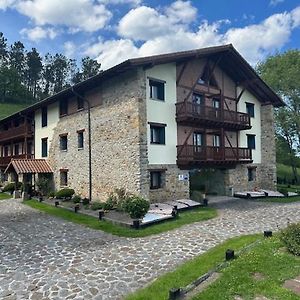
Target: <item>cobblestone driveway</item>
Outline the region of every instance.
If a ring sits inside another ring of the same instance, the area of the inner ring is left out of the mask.
[[[174,269],[176,265],[205,251],[230,237],[245,234],[286,226],[287,221],[300,221],[300,203],[284,204],[258,203],[244,200],[211,201],[221,211],[218,218],[199,223],[188,225],[173,231],[145,238],[133,239],[116,237],[97,231],[89,229],[48,216],[23,205],[18,200],[2,200],[0,204],[0,299],[10,300],[15,299],[122,299],[122,296],[143,286],[164,272]]]

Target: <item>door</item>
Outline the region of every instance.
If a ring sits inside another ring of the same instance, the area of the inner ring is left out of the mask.
[[[194,132],[193,135],[193,151],[195,156],[199,159],[202,157],[203,149],[203,134],[200,132]]]
[[[193,106],[192,104],[193,112],[193,113],[200,114],[201,114],[201,106],[203,106],[204,102],[203,96],[202,94],[194,93],[193,92],[192,100]]]

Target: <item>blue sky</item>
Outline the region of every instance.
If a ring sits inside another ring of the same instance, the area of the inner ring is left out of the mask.
[[[300,1],[294,0],[255,0],[249,1],[231,0],[189,1],[177,0],[171,1],[141,0],[0,0],[0,29],[10,43],[20,39],[28,50],[35,46],[43,55],[47,53],[63,53],[70,57],[78,59],[84,56],[89,55],[102,63],[103,68],[107,68],[128,58],[198,48],[223,44],[232,43],[249,62],[254,65],[270,54],[300,47]]]

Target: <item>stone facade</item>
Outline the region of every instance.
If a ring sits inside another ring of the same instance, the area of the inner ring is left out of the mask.
[[[142,70],[137,69],[103,82],[97,90],[101,103],[91,109],[92,155],[92,182],[94,199],[106,200],[109,193],[116,188],[125,187],[128,191],[146,196],[149,189],[148,179],[146,173],[147,162],[145,97],[145,81]],[[87,110],[62,117],[54,130],[53,139],[49,153],[49,162],[54,171],[54,178],[56,189],[60,189],[60,170],[68,170],[68,187],[74,188],[76,192],[84,197],[88,196],[89,177],[88,172],[88,143]],[[62,151],[59,147],[60,134],[68,134],[68,151]],[[80,150],[77,146],[77,130],[84,130],[84,149]]]
[[[257,164],[237,165],[235,169],[230,169],[225,171],[224,174],[225,187],[233,187],[233,191],[239,191],[252,190],[258,188],[268,189],[272,190],[276,190],[276,159],[275,136],[273,105],[262,105],[261,108],[261,163]],[[254,169],[254,181],[248,181],[248,168]]]
[[[177,165],[173,165],[167,164],[169,165],[148,165],[148,173],[149,175],[151,170],[163,170],[162,179],[162,188],[156,189],[150,189],[150,191],[148,187],[149,193],[149,200],[152,202],[159,202],[171,200],[182,199],[186,199],[190,197],[189,192],[189,180],[185,180],[181,181],[179,179],[179,175],[188,175],[188,171],[184,171],[179,169]]]

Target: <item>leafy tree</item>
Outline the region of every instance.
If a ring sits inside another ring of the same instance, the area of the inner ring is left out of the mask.
[[[82,71],[77,70],[77,71],[75,74],[72,79],[72,82],[75,84],[79,82],[87,79],[98,74],[100,72],[101,64],[99,63],[95,60],[87,56],[87,57],[82,58],[81,63],[81,67]]]
[[[263,62],[258,65],[257,70],[261,76],[284,100],[287,105],[286,107],[278,109],[275,116],[276,124],[276,133],[284,139],[289,150],[290,162],[293,169],[294,180],[297,181],[297,172],[295,159],[293,157],[292,153],[296,152],[298,154],[300,151],[300,50],[290,50],[282,54],[278,54],[269,57]]]
[[[10,48],[9,55],[10,67],[16,69],[19,75],[22,77],[24,73],[25,59],[25,49],[24,44],[19,41],[17,42],[15,42]]]
[[[0,32],[0,67],[6,65],[8,58],[7,41],[7,40],[4,36],[2,32]]]

